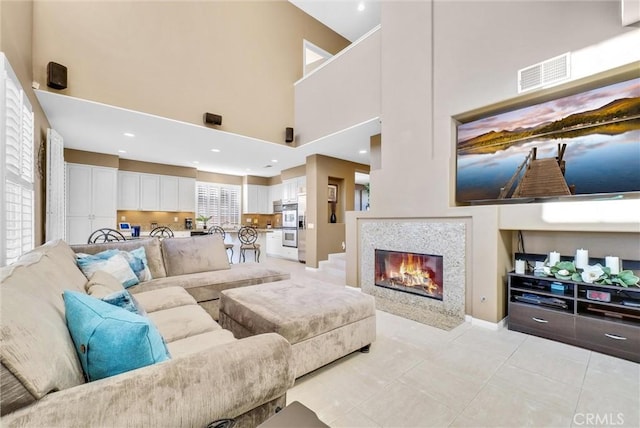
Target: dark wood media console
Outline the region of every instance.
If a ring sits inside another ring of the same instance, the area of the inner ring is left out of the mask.
[[[508,273],[508,292],[509,296],[508,311],[508,329],[551,339],[637,362],[640,362],[640,287],[622,287],[585,283],[526,274]]]

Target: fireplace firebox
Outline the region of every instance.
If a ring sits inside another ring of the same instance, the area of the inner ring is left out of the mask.
[[[438,300],[443,300],[443,256],[375,249],[375,285],[378,286],[422,296]]]

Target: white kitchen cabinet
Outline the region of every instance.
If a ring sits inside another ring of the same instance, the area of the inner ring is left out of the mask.
[[[268,203],[269,205],[269,191],[268,186],[260,185],[250,185],[243,185],[243,213],[259,213],[264,214],[269,213]]]
[[[268,212],[269,214],[273,214],[273,203],[276,201],[280,201],[283,199],[282,196],[282,184],[279,184],[275,185],[269,186],[269,190],[268,195],[269,193]]]
[[[298,261],[298,252],[297,248],[287,247],[282,246],[282,238],[283,234],[282,230],[276,229],[271,232],[266,234],[266,251],[268,256],[276,257]]]
[[[296,178],[296,184],[297,194],[306,193],[306,176],[301,176]]]
[[[179,177],[161,175],[159,178],[160,187],[159,194],[159,199],[160,211],[166,211],[177,212],[179,209]]]
[[[266,251],[268,256],[272,256],[281,257],[282,241],[282,230],[275,230],[272,232],[266,234]]]
[[[181,211],[191,212],[195,212],[196,208],[196,182],[195,178],[179,177],[179,193],[178,210]]]
[[[67,163],[66,167],[67,199],[67,241],[72,244],[86,243],[89,236],[94,230],[105,227],[116,228],[117,190],[118,184],[117,169],[113,168]]]
[[[159,196],[160,184],[160,175],[148,174],[140,173],[140,198],[139,209],[145,211],[156,211],[160,210],[160,200]]]
[[[283,203],[292,202],[297,201],[297,178],[283,180],[282,187],[282,199]]]
[[[118,210],[166,211],[175,212],[180,211],[195,212],[195,178],[160,175],[126,171],[118,171]]]
[[[118,199],[117,210],[139,210],[140,186],[140,174],[135,172],[123,171],[118,171]]]

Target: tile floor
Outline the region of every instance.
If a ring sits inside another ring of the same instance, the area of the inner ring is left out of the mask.
[[[383,312],[377,311],[377,338],[369,354],[354,353],[299,379],[287,395],[287,402],[298,401],[315,411],[321,420],[334,428],[345,427],[589,427],[599,426],[640,427],[640,365],[587,350],[503,329],[494,331],[465,323],[448,332]],[[343,285],[345,279],[305,269],[304,265],[271,258],[268,262],[290,270],[293,278],[312,277]]]

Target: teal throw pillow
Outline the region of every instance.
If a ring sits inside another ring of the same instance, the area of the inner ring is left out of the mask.
[[[143,316],[147,315],[143,308],[142,308],[134,297],[126,290],[122,290],[109,294],[100,299],[105,302],[119,307],[125,309],[130,312]]]
[[[131,268],[127,259],[123,256],[119,250],[115,249],[101,252],[94,255],[79,253],[76,254],[76,259],[79,267],[87,278],[91,278],[96,271],[105,271],[120,281],[125,288],[138,284],[140,281],[135,273]]]
[[[82,293],[66,290],[63,295],[65,306],[67,324],[83,369],[88,380],[93,381],[164,361],[169,359],[162,337],[156,328],[149,319]]]
[[[153,279],[148,265],[145,249],[144,247],[140,247],[136,249],[131,251],[119,251],[127,260],[131,268],[138,278],[139,282],[144,282]]]

